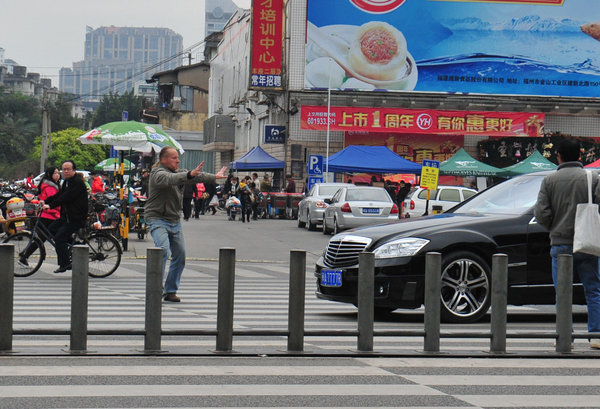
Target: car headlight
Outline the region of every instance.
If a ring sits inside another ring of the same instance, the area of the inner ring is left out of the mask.
[[[383,259],[388,258],[412,256],[418,253],[424,246],[430,242],[430,240],[418,238],[402,238],[386,243],[374,250],[375,259]]]

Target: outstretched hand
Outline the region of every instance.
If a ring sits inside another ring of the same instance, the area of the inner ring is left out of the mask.
[[[195,177],[199,175],[202,171],[202,169],[205,163],[203,160],[197,167],[190,172],[193,177]]]
[[[227,168],[226,166],[223,166],[215,176],[218,179],[223,179],[227,178],[226,172]]]

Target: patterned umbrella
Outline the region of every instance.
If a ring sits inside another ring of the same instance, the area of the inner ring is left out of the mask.
[[[142,123],[135,121],[119,121],[105,124],[93,129],[78,138],[83,144],[92,144],[113,145],[116,150],[133,150],[142,152],[159,151],[165,146],[169,146],[177,149],[180,154],[184,152],[182,146],[173,138],[155,125]]]

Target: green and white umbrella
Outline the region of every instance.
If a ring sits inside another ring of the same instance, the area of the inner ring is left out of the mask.
[[[119,167],[119,158],[107,158],[94,166],[94,170],[107,171],[113,171]],[[127,171],[135,169],[135,165],[130,161],[125,159],[123,160],[124,166],[124,170]]]
[[[155,125],[142,123],[135,121],[119,121],[105,124],[93,129],[78,138],[83,144],[92,144],[113,145],[116,150],[133,150],[143,152],[160,151],[163,147],[168,146],[175,148],[180,154],[184,152],[182,146],[172,137]]]

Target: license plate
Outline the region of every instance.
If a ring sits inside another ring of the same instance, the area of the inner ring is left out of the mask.
[[[321,285],[328,287],[342,287],[342,270],[321,270]]]
[[[20,222],[15,222],[15,228],[19,231],[24,229],[25,225],[26,224],[22,221],[18,221]]]
[[[362,211],[363,214],[379,214],[380,210],[379,208],[363,208]]]

